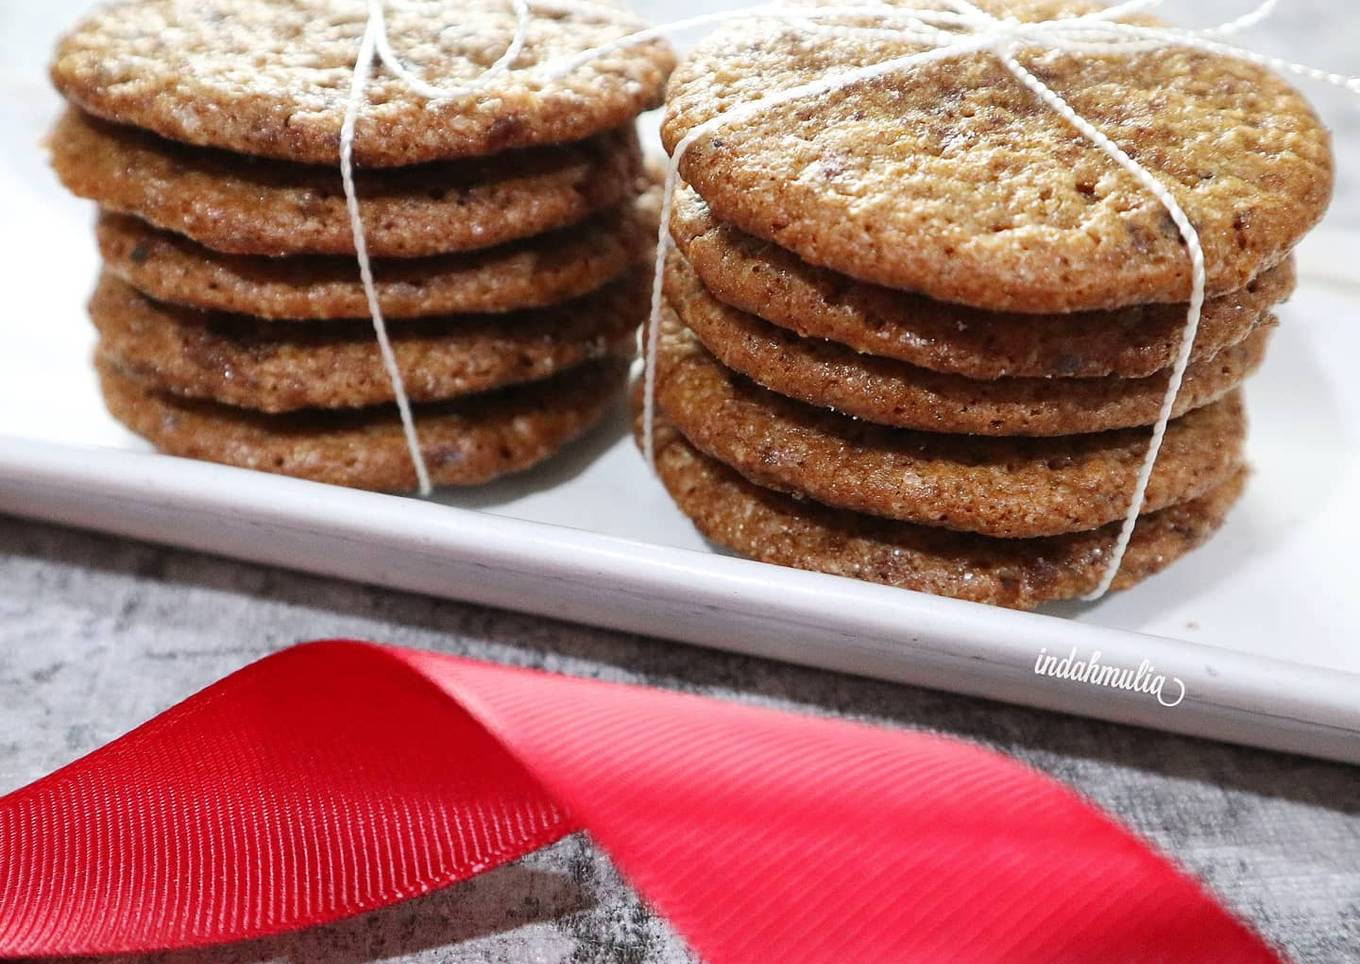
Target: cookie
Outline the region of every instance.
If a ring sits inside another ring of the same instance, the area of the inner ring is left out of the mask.
[[[364,4],[329,0],[115,0],[82,21],[59,43],[51,69],[52,80],[64,96],[91,113],[183,142],[332,167],[338,161],[340,132],[365,19]],[[411,91],[408,85],[376,63],[356,127],[355,162],[364,167],[400,166],[578,140],[630,122],[640,112],[659,104],[674,55],[663,41],[630,46],[599,58],[556,81],[528,67],[589,49],[644,27],[635,16],[610,4],[595,3],[587,13],[536,10],[515,67],[474,92],[432,101]],[[513,6],[498,0],[385,0],[386,28],[393,50],[409,69],[432,85],[451,87],[476,79],[505,49],[516,27]]]
[[[376,261],[373,266],[380,304],[387,320],[455,314],[501,312],[547,306],[582,296],[603,286],[637,262],[637,253],[649,237],[640,217],[628,203],[592,218],[587,224],[481,251],[423,258]],[[133,217],[104,212],[97,223],[97,238],[105,269],[157,300],[201,309],[240,313],[268,319],[319,320],[366,317],[369,309],[353,257],[324,255],[271,258],[215,252],[180,235],[157,229]]]
[[[802,495],[825,504],[884,517],[1007,538],[1029,538],[1097,528],[1124,516],[1150,434],[1140,429],[1050,438],[990,438],[921,432],[877,426],[774,394],[721,367],[672,317],[658,356],[658,401],[666,416],[698,450],[727,464],[761,486]],[[1226,481],[1240,466],[1245,421],[1240,392],[1172,421],[1145,496],[1148,512],[1195,498]]]
[[[811,264],[777,246],[714,220],[701,198],[687,187],[677,193],[670,224],[671,234],[708,290],[722,301],[807,337],[831,339],[871,355],[897,359],[925,369],[982,379],[1009,377],[1146,377],[1173,364],[1186,318],[1185,305],[1138,305],[1112,311],[1063,314],[991,313],[858,281]],[[1292,257],[1267,270],[1240,289],[1206,302],[1193,351],[1194,359],[1204,359],[1246,338],[1269,309],[1288,297],[1296,284]]]
[[[1097,587],[1118,533],[1118,525],[1041,539],[996,539],[832,509],[762,488],[721,463],[698,452],[677,432],[663,424],[657,435],[657,472],[672,497],[705,537],[722,546],[758,560],[791,567],[834,574],[912,590],[1027,610],[1049,601],[1081,597]],[[1202,543],[1218,528],[1241,493],[1247,473],[1241,469],[1199,497],[1141,517],[1112,588],[1124,590],[1158,572]]]
[[[347,486],[384,491],[414,491],[417,481],[398,416],[393,406],[342,412],[305,412],[288,415],[264,415],[218,404],[179,398],[152,391],[102,358],[96,362],[107,407],[116,419],[166,453]],[[431,478],[436,485],[473,485],[534,466],[562,448],[600,420],[622,383],[626,365],[611,360],[592,365],[559,378],[414,409],[418,434]]]
[[[777,106],[695,142],[680,168],[718,220],[787,248],[808,262],[863,280],[994,311],[1059,312],[1187,301],[1192,270],[1179,234],[1162,205],[1133,178],[1016,80],[992,52],[976,52],[909,69],[830,93]],[[1197,228],[1204,248],[1210,295],[1234,292],[1284,256],[1321,217],[1331,195],[1334,168],[1329,134],[1305,100],[1273,72],[1246,61],[1177,47],[1109,57],[1021,48],[1018,59],[1166,185]],[[830,34],[774,22],[745,22],[719,30],[697,46],[672,78],[662,133],[668,152],[692,129],[740,103],[852,68],[903,56],[921,48],[883,33]],[[1082,0],[988,0],[980,5],[993,14],[1031,20],[1102,9]]]
[[[129,214],[222,252],[274,256],[298,254],[354,254],[353,236],[338,169],[257,159],[172,143],[133,129],[113,125],[67,110],[48,139],[53,166],[68,190],[114,211]],[[486,248],[576,224],[597,211],[622,203],[634,194],[642,163],[636,134],[631,125],[570,145],[519,151],[488,159],[473,159],[388,171],[359,171],[356,181],[370,254],[375,257],[414,257]]]
[[[863,355],[830,341],[803,338],[722,303],[709,294],[683,259],[675,254],[668,264],[665,282],[669,305],[721,364],[782,395],[880,424],[935,432],[1003,436],[1049,436],[1085,433],[1152,424],[1158,417],[1167,386],[1167,372],[1138,380],[1112,377],[1093,379],[1006,378],[982,381],[925,370],[898,361]],[[1187,368],[1173,413],[1177,416],[1213,402],[1239,385],[1261,363],[1274,322],[1272,318],[1244,341]]]
[[[90,314],[101,335],[99,352],[124,372],[159,390],[269,412],[313,408],[363,407],[393,401],[394,395],[369,321],[340,322],[323,328],[279,325],[238,315],[209,314],[153,301],[106,273],[90,302]],[[648,280],[639,272],[570,304],[509,315],[471,316],[410,322],[391,331],[392,346],[409,396],[415,402],[443,400],[534,380],[610,355],[631,354],[638,320],[646,314]]]

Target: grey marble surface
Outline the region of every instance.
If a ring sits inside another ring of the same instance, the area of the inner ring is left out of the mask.
[[[674,688],[794,710],[949,733],[990,744],[1068,782],[1177,857],[1237,910],[1303,963],[1360,961],[1360,769],[1246,750],[787,666],[469,606],[420,598],[0,517],[0,792],[15,788],[94,748],[226,673],[279,647],[312,637],[357,636],[587,676]],[[516,864],[421,900],[306,933],[209,952],[164,955],[160,959],[193,964],[258,961],[585,962],[679,962],[691,959],[682,941],[648,909],[589,840],[577,835]],[[1338,70],[1359,71],[1360,32],[1349,0],[1296,0],[1284,3],[1277,25],[1250,37],[1256,48]],[[1309,86],[1337,138],[1340,175],[1331,224],[1360,228],[1360,112],[1346,94]],[[1208,23],[1246,8],[1235,0],[1177,0],[1169,5],[1191,22]],[[3,15],[65,23],[85,0],[57,0],[45,5],[4,5]],[[723,0],[643,0],[638,5],[655,20],[726,5]],[[45,59],[43,51],[16,51],[19,67]]]
[[[356,636],[591,677],[668,687],[792,710],[956,734],[1000,749],[1068,782],[1177,857],[1231,905],[1302,962],[1360,961],[1360,769],[1259,752],[778,664],[460,604],[444,602],[0,517],[0,791],[15,788],[100,745],[181,698],[270,651],[309,638]],[[641,964],[690,960],[683,942],[646,907],[589,840],[577,835],[509,867],[419,901],[301,934],[208,952],[165,955],[161,960],[200,964],[282,959],[299,961],[598,962]]]

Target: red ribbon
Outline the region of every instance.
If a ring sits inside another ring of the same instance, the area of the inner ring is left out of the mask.
[[[776,712],[668,692],[577,679],[356,642],[326,642],[291,648],[237,672],[107,746],[0,800],[0,954],[39,955],[143,951],[253,938],[334,920],[410,898],[503,864],[578,829],[587,829],[642,892],[709,962],[796,962],[1254,962],[1280,959],[1194,882],[1117,824],[1058,783],[991,752],[945,738]]]

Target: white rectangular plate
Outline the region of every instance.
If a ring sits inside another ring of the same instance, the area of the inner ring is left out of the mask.
[[[626,436],[623,412],[565,457],[531,474],[472,492],[446,492],[430,502],[365,493],[153,454],[105,414],[88,363],[94,338],[82,305],[97,270],[91,235],[91,209],[61,192],[36,145],[58,106],[36,73],[5,80],[0,108],[0,248],[5,308],[0,348],[0,510],[397,588],[468,600],[786,660],[1216,738],[1360,762],[1360,598],[1355,575],[1360,415],[1360,293],[1338,283],[1360,241],[1337,233],[1312,243],[1301,255],[1306,277],[1249,392],[1255,477],[1225,529],[1211,544],[1142,586],[1094,605],[1065,606],[1043,615],[1022,614],[726,557],[707,548],[650,475]],[[1063,656],[1075,648],[1083,660],[1098,650],[1104,663],[1133,668],[1144,661],[1187,687],[1183,703],[1165,709],[1154,697],[1035,675],[1040,650]]]

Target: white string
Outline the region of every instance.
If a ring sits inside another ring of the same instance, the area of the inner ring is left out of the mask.
[[[443,100],[474,93],[498,75],[507,71],[518,57],[526,41],[531,15],[529,0],[510,0],[517,21],[510,41],[501,56],[473,80],[456,87],[445,88],[430,84],[407,68],[391,48],[386,28],[384,0],[369,0],[369,23],[376,26],[376,51],[383,64],[415,93],[430,100]]]
[[[1203,33],[1224,36],[1240,32],[1268,18],[1275,10],[1279,0],[1264,0],[1258,7],[1234,19],[1219,25],[1205,29]]]
[[[361,41],[340,135],[340,169],[361,280],[383,363],[392,386],[400,417],[406,442],[416,474],[419,493],[423,496],[429,495],[432,487],[427,467],[419,441],[404,381],[389,339],[373,276],[353,173],[353,155],[356,123],[379,38],[385,32],[381,8],[382,0],[372,0],[378,14],[370,17]]]
[[[410,70],[393,51],[387,32],[384,0],[369,0],[367,19],[359,47],[340,134],[340,171],[361,281],[383,364],[391,385],[420,494],[427,497],[433,489],[403,378],[391,344],[375,283],[354,177],[353,153],[358,114],[364,102],[375,56],[414,92],[431,100],[442,100],[474,93],[500,74],[510,69],[526,43],[531,14],[530,0],[509,0],[517,20],[511,39],[501,56],[472,80],[456,87],[441,87],[430,84]],[[608,7],[578,0],[543,0],[541,7],[603,15]]]
[[[812,7],[795,7],[780,3],[755,6],[700,15],[641,30],[550,63],[544,67],[548,79],[560,79],[574,70],[603,56],[633,46],[699,27],[737,20],[754,20],[765,19],[798,23],[812,23],[821,19],[837,19],[864,18],[885,21],[903,21],[923,37],[927,36],[924,29],[932,20],[947,25],[957,25],[961,18],[946,11],[900,7],[890,7],[874,3]],[[929,37],[934,40],[945,34],[951,39],[964,39],[942,30],[930,31]],[[901,32],[893,31],[902,40]]]
[[[1161,27],[1148,27],[1130,24],[1110,24],[1131,37],[1144,38],[1149,44],[1159,47],[1180,46],[1234,58],[1316,81],[1342,87],[1356,93],[1360,93],[1360,77],[1322,70],[1276,57],[1263,55],[1236,45],[1208,39],[1203,35],[1215,32],[1215,28],[1197,32]]]
[[[1164,0],[1125,0],[1125,2],[1115,4],[1085,15],[1081,19],[1109,21],[1131,14],[1151,9],[1161,5]]]
[[[1145,501],[1146,492],[1180,389],[1198,330],[1205,296],[1206,276],[1203,250],[1198,233],[1170,190],[1101,131],[1081,116],[1059,95],[1041,81],[1015,59],[1013,48],[998,52],[1004,64],[1018,80],[1092,143],[1138,180],[1166,209],[1184,240],[1191,263],[1191,289],[1186,320],[1163,399],[1120,531],[1096,588],[1085,597],[1090,600],[1098,599],[1108,591],[1118,572]]]
[[[1166,209],[1184,241],[1191,268],[1191,287],[1186,320],[1156,423],[1118,537],[1090,600],[1104,595],[1117,575],[1145,501],[1147,488],[1188,365],[1205,298],[1206,278],[1203,250],[1197,233],[1169,188],[1015,59],[1020,48],[1118,55],[1179,46],[1236,58],[1360,92],[1360,79],[1266,56],[1211,38],[1231,36],[1268,18],[1279,0],[1265,0],[1243,15],[1213,27],[1194,31],[1119,22],[1116,18],[1158,7],[1163,0],[1128,0],[1082,15],[1035,22],[995,17],[966,0],[938,0],[946,8],[889,6],[876,2],[843,6],[799,7],[776,3],[697,16],[631,33],[581,52],[531,67],[554,80],[611,53],[692,28],[741,19],[765,19],[813,27],[817,32],[899,40],[931,48],[834,74],[736,106],[690,130],[674,147],[666,171],[644,359],[643,450],[649,466],[655,466],[656,369],[662,315],[664,267],[672,242],[668,227],[682,159],[693,144],[722,126],[746,121],[785,102],[816,97],[888,73],[972,52],[992,51],[1022,85],[1141,184]],[[532,9],[608,18],[613,11],[590,0],[512,0],[517,26],[504,54],[477,79],[455,88],[438,88],[411,73],[394,54],[387,39],[382,0],[370,0],[370,12],[342,134],[342,168],[361,271],[385,363],[392,357],[372,283],[352,182],[351,161],[354,122],[375,51],[387,68],[422,96],[437,100],[473,92],[491,78],[511,69],[524,43]],[[423,465],[394,359],[388,365],[419,476]],[[870,20],[879,25],[820,23],[825,20]]]

